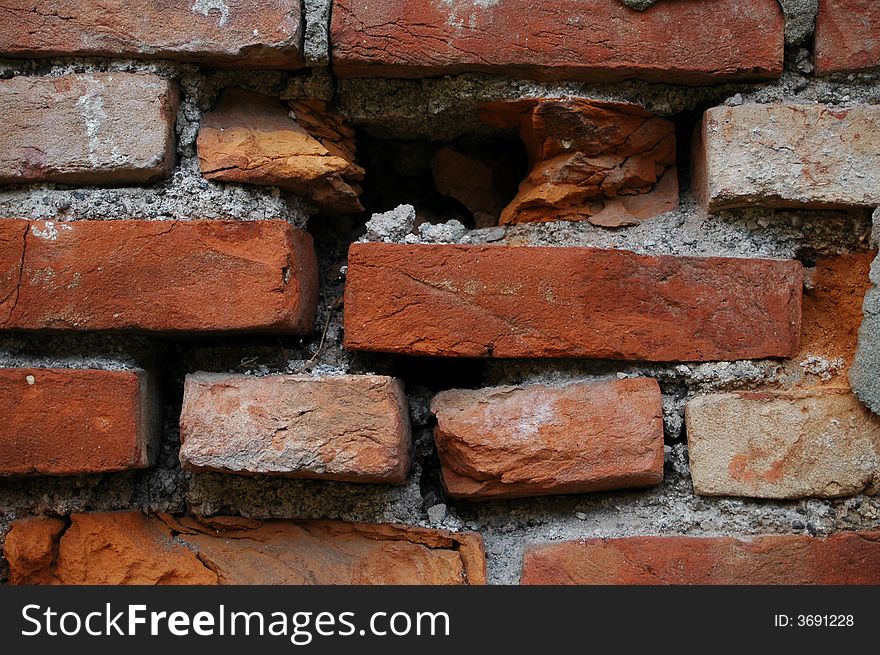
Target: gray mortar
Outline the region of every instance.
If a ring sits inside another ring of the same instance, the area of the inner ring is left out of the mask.
[[[329,65],[329,29],[332,0],[303,0],[305,8],[304,57],[307,65],[317,67]]]
[[[667,457],[665,482],[654,489],[477,503],[450,500],[440,484],[429,406],[433,391],[411,383],[407,390],[414,430],[414,467],[405,485],[396,487],[181,472],[178,462],[177,418],[184,373],[197,370],[234,371],[262,375],[279,372],[396,374],[397,358],[346,352],[342,347],[342,297],[346,245],[362,237],[366,217],[310,220],[320,260],[321,290],[316,335],[302,339],[246,337],[168,341],[129,336],[71,335],[4,336],[0,341],[0,365],[36,365],[129,367],[155,355],[167,394],[166,420],[158,466],[146,471],[68,478],[0,479],[0,542],[14,518],[26,515],[137,508],[154,511],[240,514],[258,518],[332,518],[355,521],[385,521],[480,531],[486,541],[490,583],[516,583],[526,543],[597,536],[666,535],[825,534],[836,530],[880,529],[880,498],[860,496],[839,500],[769,501],[696,497],[691,487],[682,422],[684,403],[698,393],[781,385],[845,374],[833,362],[772,360],[669,365],[577,360],[496,360],[468,364],[481,373],[474,386],[536,382],[559,385],[581,380],[645,375],[657,378],[662,388]],[[210,109],[220,88],[234,84],[283,97],[337,98],[338,106],[361,127],[381,137],[448,139],[463,134],[486,133],[473,111],[481,102],[504,98],[574,96],[636,102],[665,117],[719,103],[799,101],[849,106],[880,101],[880,75],[850,75],[815,81],[810,75],[810,54],[805,48],[788,47],[783,78],[769,83],[687,87],[629,82],[613,85],[545,84],[480,75],[421,80],[345,80],[336,85],[326,68],[309,74],[208,72],[194,66],[95,59],[0,63],[0,76],[98,70],[150,70],[176,79],[182,88],[176,181],[150,188],[88,190],[33,187],[0,191],[1,213],[53,218],[189,217],[284,218],[304,225],[307,211],[296,199],[271,190],[200,183],[193,145],[202,113]],[[625,248],[639,253],[788,258],[802,253],[837,254],[869,248],[870,219],[865,212],[746,210],[706,215],[687,192],[687,171],[679,171],[686,182],[680,208],[632,227],[610,230],[584,223],[552,223],[464,230],[454,223],[399,230],[393,223],[369,239],[416,242],[504,243]],[[810,2],[786,2],[788,44],[808,43],[812,23]],[[307,16],[320,17],[321,2],[308,2]],[[307,44],[312,61],[321,61],[320,47]],[[876,382],[876,367],[865,367],[864,379]],[[880,312],[880,298],[874,290],[869,299]]]

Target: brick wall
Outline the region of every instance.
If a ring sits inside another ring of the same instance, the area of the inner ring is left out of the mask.
[[[16,0],[0,0],[0,297],[0,582],[14,584],[427,583],[431,584],[880,583],[880,274],[874,261],[880,217],[880,16],[871,1],[795,1],[455,0],[101,1],[56,2],[50,12]]]

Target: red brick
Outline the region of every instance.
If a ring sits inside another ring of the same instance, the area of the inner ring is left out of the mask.
[[[436,245],[409,245],[370,243],[351,245],[345,296],[345,348],[418,355],[488,357],[574,357],[658,361],[708,361],[790,356],[797,349],[801,315],[802,269],[800,262],[776,260],[644,256],[625,251],[584,248]]]
[[[640,378],[572,384],[561,388],[539,385],[444,391],[434,397],[430,407],[437,417],[435,436],[445,485],[451,497],[478,498],[506,498],[567,493],[578,493],[620,488],[653,486],[663,481],[663,416],[660,389],[655,379]]]
[[[726,393],[697,396],[686,405],[686,418],[690,468],[695,492],[700,495],[775,498],[841,497],[880,492],[880,418],[869,411],[846,389],[809,389],[805,390]]]
[[[408,406],[401,381],[389,377],[373,375],[337,375],[322,377],[306,375],[277,375],[261,377],[216,373],[197,373],[186,376],[180,429],[181,441],[180,459],[184,468],[191,469],[363,482],[404,483],[409,468],[411,439]]]
[[[870,105],[842,108],[819,104],[776,103],[716,107],[708,109],[697,129],[693,145],[693,185],[695,194],[709,211],[749,206],[807,208],[823,208],[876,207],[880,202],[880,106]]]
[[[728,79],[769,79],[781,75],[783,56],[783,15],[776,0],[744,0],[734,3],[723,0],[664,0],[642,13],[613,0],[549,0],[540,3],[524,0],[489,2],[418,0],[334,0],[331,27],[332,58],[335,72],[339,77],[420,77],[477,71],[539,78],[609,81],[632,78],[675,83],[705,84]]]
[[[31,330],[129,330],[155,332],[254,331],[305,333],[312,331],[317,299],[317,270],[311,235],[282,221],[150,221],[118,220],[57,223],[46,221],[0,221],[0,291],[0,328]]]
[[[637,537],[614,539],[589,539],[579,542],[566,542],[527,548],[524,556],[522,584],[593,584],[612,585],[708,584],[719,585],[880,584],[880,532],[844,532],[824,538],[795,535],[763,536],[738,539],[730,537]]]
[[[166,177],[174,165],[175,133],[178,93],[174,83],[155,75],[116,72],[45,77],[20,76],[0,81],[0,121],[5,126],[0,132],[0,184],[45,181],[72,184],[142,184]]]
[[[820,0],[816,23],[814,55],[816,70],[819,75],[834,73],[865,72],[880,69],[880,4],[873,0]]]
[[[160,405],[149,376],[142,370],[121,371],[36,368],[0,368],[0,429],[0,475],[67,475],[116,471],[150,466],[154,460],[159,428]]]
[[[203,519],[162,515],[150,516],[137,512],[109,512],[71,515],[70,526],[62,532],[58,519],[27,519],[14,522],[6,538],[5,549],[12,584],[396,584],[485,584],[486,574],[482,540],[477,533],[457,533],[398,525],[375,525],[322,521],[259,521],[234,517]]]
[[[292,0],[225,0],[221,3],[198,0],[56,0],[52,2],[35,2],[31,0],[0,0],[4,26],[0,34],[0,54],[18,57],[97,56],[170,59],[241,66],[292,69],[303,67],[301,2]]]

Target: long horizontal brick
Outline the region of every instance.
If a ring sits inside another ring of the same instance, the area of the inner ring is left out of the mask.
[[[505,498],[564,493],[577,493],[620,488],[653,486],[663,481],[663,415],[659,384],[652,378],[633,379],[571,384],[561,388],[539,385],[444,391],[434,397],[430,407],[437,418],[435,437],[445,485],[451,497],[478,498]]]
[[[833,585],[880,584],[880,532],[846,532],[823,538],[795,535],[780,535],[743,538],[717,537],[636,537],[613,539],[594,539],[528,547],[525,552],[521,582],[525,584],[676,585],[704,584],[721,585],[793,585],[806,584]]]
[[[0,33],[0,55],[21,57],[98,56],[141,58],[159,58],[254,67],[296,69],[304,66],[301,4],[299,0],[74,0],[54,0],[50,2],[35,2],[31,0],[0,0],[0,13],[3,17],[3,29]]]
[[[644,256],[625,251],[582,248],[384,244],[366,243],[351,245],[345,295],[345,348],[417,355],[486,357],[575,357],[659,361],[707,361],[789,356],[797,348],[801,315],[802,267],[798,261]]]
[[[256,331],[304,333],[312,330],[317,299],[317,270],[311,235],[282,221],[141,221],[129,220],[68,222],[0,220],[0,328],[28,330],[129,330],[153,332]]]
[[[178,91],[173,83],[155,74],[117,73],[74,74],[55,77],[34,77],[20,76],[0,81],[0,121],[4,126],[0,133],[0,184],[43,181],[76,184],[142,184],[167,176],[174,164],[176,115],[178,103]]]
[[[0,470],[0,475],[67,475],[116,471],[150,466],[154,461],[160,421],[160,404],[149,375],[143,370],[114,371],[41,368],[0,368]]]
[[[375,375],[347,375],[320,377],[304,375],[276,375],[263,377],[229,374],[197,373],[186,376],[180,430],[181,439],[180,460],[186,469],[327,479],[354,482],[404,483],[409,468],[411,440],[408,407],[402,383],[394,378]]]
[[[694,141],[694,185],[697,196],[708,210],[750,206],[819,208],[874,207],[880,204],[880,105],[857,106],[850,109],[841,109],[819,104],[751,104],[734,107],[715,107],[706,111]]]
[[[335,73],[341,77],[420,77],[476,71],[544,79],[615,80],[634,78],[666,82],[704,84],[727,79],[767,79],[781,75],[783,56],[783,15],[776,0],[708,1],[664,0],[646,11],[638,12],[615,0],[548,0],[538,3],[527,0],[482,1],[390,0],[334,0],[331,27],[332,59]]]
[[[71,514],[69,528],[59,519],[28,518],[14,521],[5,541],[4,553],[8,563],[11,584],[112,584],[116,585],[189,584],[484,584],[486,578],[483,545],[479,534],[468,532],[457,533],[398,525],[375,525],[322,521],[259,521],[234,517],[201,519],[163,515],[151,516],[136,511]]]
[[[880,5],[874,0],[819,0],[819,8],[816,20],[814,55],[816,70],[819,75],[869,71],[880,69]]]
[[[872,414],[846,389],[818,389],[806,391],[730,393],[699,396],[686,405],[686,419],[690,466],[695,492],[702,495],[721,495],[772,498],[837,497],[880,492],[880,418]]]

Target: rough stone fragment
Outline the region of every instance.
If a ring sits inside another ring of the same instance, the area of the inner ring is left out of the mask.
[[[663,413],[659,386],[654,379],[640,378],[589,383],[577,383],[560,388],[537,385],[444,391],[434,397],[430,406],[437,419],[435,435],[445,485],[451,497],[478,498],[505,498],[564,493],[578,493],[620,488],[654,486],[663,480]]]
[[[308,333],[313,329],[317,299],[317,270],[311,235],[282,221],[77,221],[69,222],[0,220],[0,315],[0,328],[30,330],[128,330],[177,333],[182,332],[257,331]]]
[[[41,181],[71,184],[142,184],[166,177],[174,165],[176,115],[179,94],[172,82],[152,74],[114,72],[66,75],[55,77],[34,77],[20,76],[0,81],[0,120],[4,126],[0,133],[0,184],[21,184]]]
[[[613,227],[635,224],[646,218],[674,209],[678,204],[678,185],[675,164],[675,129],[670,121],[655,117],[636,105],[577,99],[550,99],[492,103],[483,108],[482,119],[496,127],[517,128],[528,152],[531,170],[520,185],[518,194],[501,213],[500,224],[585,219],[594,224]]]
[[[398,525],[373,525],[323,521],[258,521],[233,517],[204,519],[147,515],[137,512],[75,513],[58,541],[59,525],[55,519],[15,521],[7,537],[5,550],[13,583],[75,584],[485,584],[485,560],[481,538],[475,533],[457,533]]]
[[[644,256],[625,251],[581,248],[433,245],[362,243],[351,245],[345,295],[345,345],[348,349],[435,356],[504,357],[574,357],[658,361],[708,361],[790,356],[797,348],[801,314],[802,266],[798,261]]]
[[[39,368],[0,368],[0,459],[0,475],[67,475],[108,472],[147,467],[154,462],[160,424],[160,402],[149,375],[143,370],[118,371]]]
[[[833,498],[880,491],[880,419],[865,409],[851,393],[844,389],[744,392],[698,396],[686,405],[686,421],[690,468],[696,494],[786,499],[812,497]]]
[[[530,0],[335,0],[332,13],[331,42],[334,71],[339,77],[423,77],[469,72],[484,72],[540,79],[607,81],[635,78],[658,82],[708,84],[727,79],[767,79],[780,76],[783,58],[783,14],[776,0],[744,0],[734,3],[723,0],[665,0],[644,11],[636,11],[620,2],[605,0],[550,0],[536,4]]]
[[[708,211],[745,206],[821,208],[873,207],[880,205],[880,105],[859,106],[847,109],[818,104],[804,105],[787,103],[766,105],[750,104],[733,107],[715,107],[706,111],[694,141],[694,185],[696,194]]]
[[[819,0],[819,10],[817,15],[814,48],[815,71],[820,75],[835,73],[868,72],[880,69],[880,5],[874,0]]]
[[[0,54],[18,57],[98,56],[141,58],[157,58],[264,68],[298,69],[304,67],[301,2],[288,0],[56,0],[50,3],[27,0],[0,0],[0,11],[4,18],[4,28],[0,33]]]
[[[291,111],[277,99],[239,90],[232,90],[224,94],[214,110],[203,117],[198,139],[198,153],[202,174],[205,178],[217,181],[279,186],[306,197],[320,209],[329,213],[344,213],[361,211],[359,182],[363,179],[364,171],[355,161],[354,131],[339,116],[328,111],[325,103],[318,101],[300,101],[291,103]]]
[[[195,373],[186,376],[181,423],[180,461],[185,469],[264,474],[360,482],[404,483],[409,468],[411,440],[408,407],[401,382],[393,378],[374,375],[341,375],[316,378],[308,375],[278,375],[261,377],[214,373]]]
[[[653,536],[612,539],[593,539],[527,547],[524,557],[522,584],[681,585],[701,584],[724,585],[794,585],[807,584],[830,585],[880,584],[880,532],[842,532],[823,538],[798,535],[776,535],[741,538],[723,537],[703,537]]]

